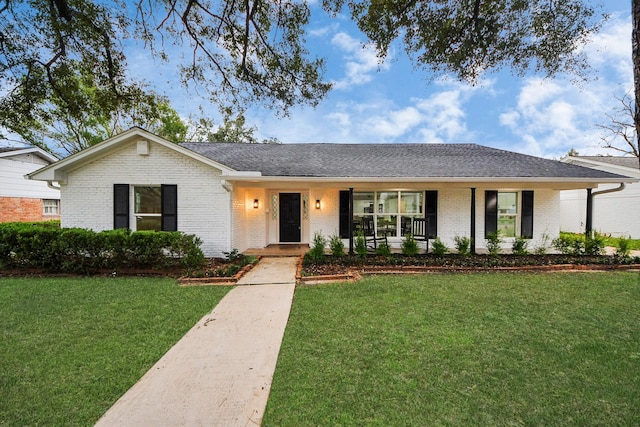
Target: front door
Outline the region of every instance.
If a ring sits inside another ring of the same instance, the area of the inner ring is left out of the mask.
[[[280,205],[279,209],[280,215],[280,221],[279,225],[280,229],[280,242],[292,242],[299,243],[301,240],[301,198],[300,193],[280,193]]]

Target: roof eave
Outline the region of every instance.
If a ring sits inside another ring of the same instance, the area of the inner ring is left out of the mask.
[[[583,177],[319,177],[297,176],[261,176],[257,171],[255,175],[245,174],[226,174],[225,177],[228,181],[238,181],[249,180],[257,182],[270,182],[281,181],[304,182],[354,182],[385,183],[390,181],[400,183],[414,183],[418,182],[433,183],[495,183],[506,182],[511,183],[515,182],[528,183],[582,183],[595,185],[613,183],[631,183],[640,181],[638,178],[627,177],[611,178]]]

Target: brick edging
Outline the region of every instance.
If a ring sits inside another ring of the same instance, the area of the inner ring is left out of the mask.
[[[575,264],[563,264],[530,266],[512,267],[461,267],[439,266],[402,266],[398,267],[378,266],[371,266],[358,269],[348,269],[346,273],[331,275],[305,276],[301,276],[302,266],[302,257],[298,264],[298,269],[296,275],[296,284],[308,284],[318,282],[330,282],[353,281],[360,280],[363,275],[387,274],[409,274],[432,273],[461,272],[459,273],[474,272],[551,272],[574,271],[640,271],[640,264],[622,265],[609,265],[589,264],[585,265]]]

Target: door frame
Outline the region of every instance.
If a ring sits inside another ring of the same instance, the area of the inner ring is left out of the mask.
[[[279,192],[278,215],[279,216],[278,223],[278,236],[280,244],[299,244],[302,240],[302,209],[303,200],[301,192]],[[291,219],[296,221],[296,223],[292,223],[293,227],[297,226],[297,236],[292,236],[297,238],[297,240],[291,240],[283,241],[283,235],[282,231],[283,223],[283,204],[282,202],[283,196],[293,199],[297,198],[298,212]]]
[[[268,231],[267,244],[309,244],[309,216],[305,217],[305,203],[307,204],[306,209],[309,210],[309,191],[301,189],[271,189],[268,193],[270,208],[268,212]],[[300,194],[300,228],[300,242],[281,242],[280,235],[280,194]],[[277,215],[273,216],[276,211]]]

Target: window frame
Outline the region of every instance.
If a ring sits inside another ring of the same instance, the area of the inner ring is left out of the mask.
[[[522,200],[522,191],[497,191],[497,230],[499,230],[502,237],[509,238],[515,238],[521,236],[521,224],[522,206],[521,208]],[[516,198],[515,208],[516,212],[514,213],[501,213],[500,204],[501,195],[505,195],[507,194],[514,194]],[[513,225],[514,235],[506,235],[503,230],[500,226],[501,218],[513,218]]]
[[[60,200],[58,199],[42,199],[43,205],[43,215],[48,216],[55,216],[60,214]],[[56,209],[55,210],[55,212],[48,212],[47,210],[52,208]],[[47,205],[47,202],[54,202],[54,206],[48,205]]]
[[[132,231],[162,231],[162,186],[159,184],[131,184],[132,191],[131,192],[133,200],[131,213],[133,215],[135,227]],[[159,207],[159,212],[137,212],[139,201],[135,199],[137,195],[136,188],[157,188],[159,191],[157,195],[159,199],[157,203]],[[138,228],[139,221],[146,218],[156,218],[159,220],[156,228],[151,229],[147,228],[140,230]]]
[[[354,209],[353,216],[354,223],[362,222],[365,217],[372,217],[376,237],[385,233],[390,239],[399,239],[403,238],[403,218],[424,218],[426,198],[424,190],[366,190],[364,191],[354,191],[354,206],[358,195],[368,195],[373,194],[373,199],[368,199],[370,202],[370,206],[363,209]],[[415,194],[420,200],[420,204],[411,209],[402,208],[406,194]],[[395,200],[396,210],[388,210],[389,206],[381,196],[386,193],[392,196],[388,200]],[[388,224],[383,221],[390,221]],[[353,228],[358,229],[357,225]]]

